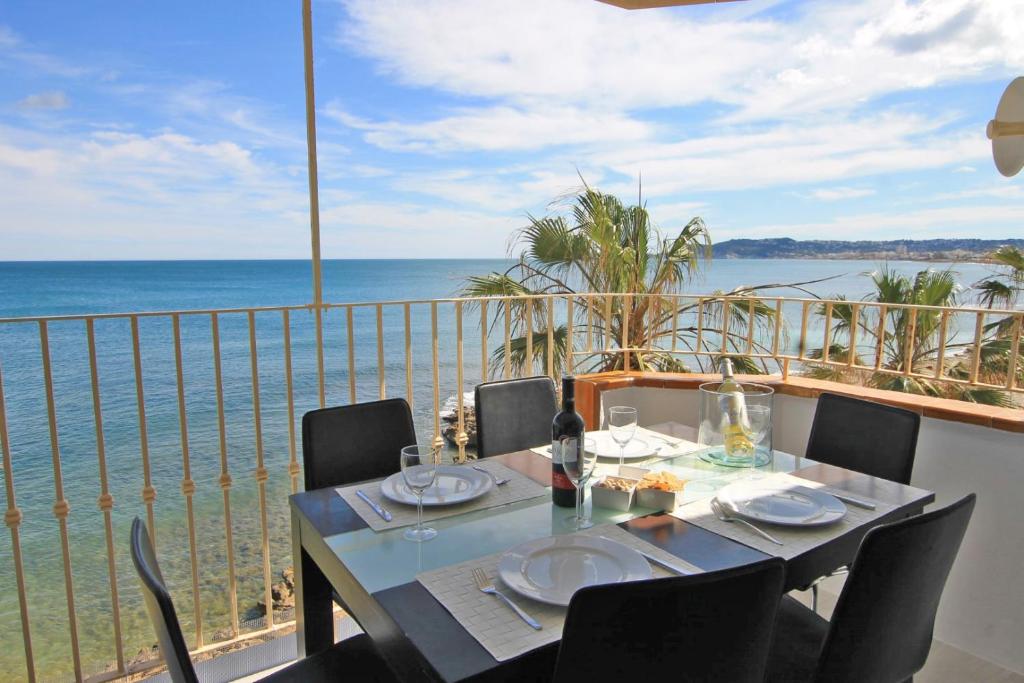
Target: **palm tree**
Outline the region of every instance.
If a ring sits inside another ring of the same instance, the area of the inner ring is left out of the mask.
[[[991,405],[1010,406],[1013,401],[1007,392],[935,381],[915,375],[934,375],[936,363],[944,363],[941,374],[954,379],[966,379],[971,375],[969,366],[973,344],[957,342],[957,331],[949,324],[943,333],[941,311],[924,308],[913,310],[899,306],[885,308],[886,322],[880,331],[878,318],[869,313],[882,310],[874,306],[865,308],[857,318],[857,348],[851,350],[848,345],[854,316],[852,304],[837,296],[841,302],[830,306],[833,323],[829,351],[829,359],[849,361],[852,352],[854,366],[871,365],[861,355],[860,349],[868,348],[883,358],[880,367],[890,372],[879,372],[862,368],[809,363],[808,376],[908,393],[945,397]],[[952,307],[957,305],[959,289],[952,271],[923,270],[911,278],[883,266],[880,270],[864,274],[872,279],[874,291],[862,300],[882,304],[909,304],[934,307]],[[980,376],[994,377],[1000,375],[1000,362],[1005,376],[1008,343],[1001,345],[990,335],[982,340]],[[823,348],[809,350],[808,356],[817,359],[824,358]],[[827,304],[817,306],[816,314],[826,316]],[[939,349],[944,349],[943,358],[939,358]]]
[[[626,205],[616,197],[585,186],[572,203],[570,215],[528,216],[529,224],[515,233],[511,248],[523,247],[517,263],[505,271],[468,278],[462,294],[471,297],[520,296],[543,294],[564,294],[573,300],[576,331],[588,323],[599,350],[577,362],[579,371],[595,372],[629,368],[684,372],[690,369],[669,350],[673,339],[679,349],[696,350],[697,326],[694,317],[698,303],[688,300],[681,304],[670,295],[680,294],[711,254],[710,234],[702,219],[694,216],[676,234],[665,236],[654,225],[644,203]],[[547,308],[555,300],[518,300],[496,302],[490,327],[503,325],[506,304],[512,317],[510,361],[518,375],[547,357]],[[750,307],[709,298],[701,308],[701,352],[721,351],[722,322],[727,318],[726,349],[746,372],[765,372],[768,368],[745,357]],[[551,330],[555,372],[561,372],[568,338],[565,324]],[[753,308],[755,326],[771,325],[774,311],[758,300]],[[628,347],[651,350],[630,355],[603,352],[604,348],[619,349],[625,325],[628,330]],[[496,375],[505,362],[505,347],[497,348],[491,358],[491,372]],[[604,299],[590,299],[576,295],[587,292],[630,294],[613,298],[609,307]],[[785,285],[762,285],[735,289],[727,294],[748,296],[760,289]],[[532,358],[527,358],[527,329],[532,330]],[[709,362],[696,355],[698,366],[702,371]],[[675,326],[679,320],[689,320],[692,324]],[[764,350],[755,340],[754,349]]]
[[[1002,308],[1014,309],[1024,288],[1024,252],[1013,246],[1003,246],[992,253],[990,257],[997,270],[993,275],[978,282],[973,286],[980,291],[979,297],[982,304],[989,308],[993,308],[1000,304]]]

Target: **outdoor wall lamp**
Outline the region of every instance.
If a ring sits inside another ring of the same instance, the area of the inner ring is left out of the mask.
[[[994,118],[988,123],[986,134],[991,141],[994,161],[997,168],[1002,175],[1009,177],[1016,175],[1024,166],[1024,77],[1018,77],[1009,84],[1000,99]]]

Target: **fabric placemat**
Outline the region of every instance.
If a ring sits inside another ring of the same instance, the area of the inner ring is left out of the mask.
[[[846,503],[847,514],[836,523],[824,526],[792,527],[753,522],[785,545],[779,546],[765,539],[741,523],[720,521],[710,509],[711,496],[682,506],[670,514],[678,518],[768,554],[788,560],[887,514],[897,506],[876,500],[859,495],[855,496],[876,504],[876,510],[868,510]],[[807,480],[786,473],[774,473],[758,481],[771,485],[788,486],[800,486],[829,492],[829,487],[819,482]]]
[[[560,640],[567,608],[541,603],[519,595],[506,586],[498,577],[497,566],[502,553],[494,554],[420,574],[416,578],[431,594],[497,661],[505,661],[550,643]],[[601,525],[578,533],[595,536],[603,536],[670,562],[698,574],[701,569],[641,539],[616,525]],[[528,625],[496,596],[485,594],[478,590],[471,571],[478,567],[483,569],[496,587],[542,625],[542,630],[536,631]],[[658,578],[675,575],[651,562],[652,576]]]
[[[458,505],[433,507],[423,507],[423,522],[459,515],[476,510],[496,507],[549,494],[547,488],[526,476],[494,461],[484,459],[466,463],[463,467],[480,466],[499,479],[508,478],[508,483],[493,487],[488,493],[481,497]],[[382,496],[379,480],[334,489],[345,501],[375,532],[416,524],[417,519],[416,506],[397,503]],[[356,490],[361,490],[370,498],[391,513],[393,521],[387,522],[373,511],[370,506],[356,495]]]
[[[662,445],[658,452],[648,458],[642,458],[627,460],[627,464],[639,465],[653,461],[676,457],[701,450],[703,447],[694,442],[670,436],[639,426],[636,431],[636,436],[641,439],[653,441]],[[542,445],[529,450],[550,459],[551,455],[551,445]],[[608,435],[607,430],[602,430],[598,432],[588,432],[587,436],[597,434]]]

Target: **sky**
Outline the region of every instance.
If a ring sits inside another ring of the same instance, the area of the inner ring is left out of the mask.
[[[314,0],[314,18],[322,246],[324,258],[502,257],[527,216],[565,211],[565,201],[585,183],[631,202],[642,200],[664,233],[678,231],[693,215],[704,218],[714,240],[785,236],[802,239],[1024,238],[1024,176],[1005,180],[994,168],[984,128],[1009,80],[1024,73],[1024,19],[1018,0],[760,0],[631,12],[590,0]],[[220,258],[308,258],[310,249],[300,0],[199,1],[5,0],[0,5],[0,260]]]

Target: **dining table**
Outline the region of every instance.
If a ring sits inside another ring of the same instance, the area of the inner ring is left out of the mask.
[[[400,680],[449,682],[543,678],[554,670],[558,638],[510,657],[497,658],[425,585],[425,576],[437,577],[536,539],[576,533],[571,509],[553,505],[550,493],[552,470],[550,457],[539,447],[486,458],[490,467],[513,473],[525,487],[541,487],[501,505],[477,507],[429,521],[438,532],[435,539],[420,543],[405,540],[402,527],[384,528],[335,486],[296,493],[290,497],[298,654],[300,658],[328,648],[334,640],[334,605],[336,598],[373,640]],[[725,525],[721,528],[691,513],[729,483],[750,476],[752,470],[724,467],[703,457],[699,446],[685,447],[692,428],[670,422],[646,427],[649,440],[664,439],[665,451],[631,464],[674,471],[686,480],[687,497],[674,513],[635,506],[625,511],[592,506],[588,497],[587,508],[596,526],[613,525],[640,543],[701,572],[725,569],[763,560],[774,553],[786,562],[785,590],[801,589],[853,560],[863,536],[873,527],[919,513],[935,499],[932,492],[855,472],[775,450],[768,464],[756,469],[758,477],[795,477],[841,496],[879,505],[866,521],[850,521],[838,532],[780,549]],[[619,462],[599,462],[595,476],[615,473]],[[529,612],[533,603],[509,591],[509,595]],[[361,491],[380,489],[377,482],[363,482]],[[495,599],[493,610],[506,609]]]

